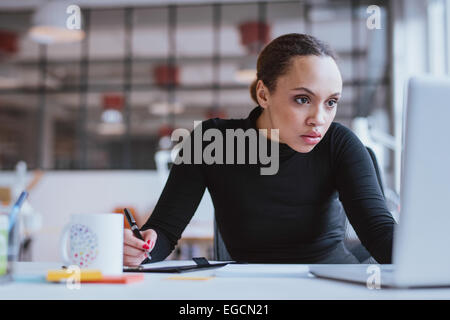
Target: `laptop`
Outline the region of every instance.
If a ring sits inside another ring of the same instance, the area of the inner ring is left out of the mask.
[[[403,123],[403,138],[401,178],[401,210],[398,223],[394,231],[393,256],[393,265],[379,265],[379,287],[433,287],[450,286],[450,77],[417,76],[408,79],[405,117]],[[322,265],[310,265],[310,272],[317,277],[355,282],[367,284],[373,274],[373,266],[368,270],[369,265],[337,265],[332,266]]]

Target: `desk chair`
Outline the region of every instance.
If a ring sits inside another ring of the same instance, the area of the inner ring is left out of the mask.
[[[344,211],[345,223],[344,222],[346,233],[345,231],[344,243],[348,250],[362,263],[377,263],[376,261],[365,248],[357,237],[355,238],[350,235],[351,226]],[[217,226],[215,218],[214,221],[214,241],[213,246],[214,256],[214,260],[219,261],[233,260],[229,254],[226,248]],[[372,160],[375,170],[378,182],[384,198],[385,197],[384,190],[379,167],[375,154],[371,148],[367,147],[366,148]],[[345,211],[341,203],[339,200],[340,206],[339,210]]]

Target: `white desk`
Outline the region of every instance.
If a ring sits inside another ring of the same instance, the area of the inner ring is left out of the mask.
[[[313,299],[434,299],[450,299],[450,288],[428,289],[378,289],[368,289],[365,285],[361,285],[316,278],[311,275],[300,275],[296,277],[270,277],[266,278],[258,277],[217,277],[207,280],[168,280],[167,278],[176,274],[145,273],[145,280],[141,282],[128,284],[91,284],[81,283],[81,288],[77,290],[67,288],[66,284],[58,284],[42,282],[27,282],[23,280],[0,285],[0,300],[13,299],[95,299],[168,300],[290,300]],[[60,268],[61,263],[46,263],[22,262],[17,265],[17,275],[45,275],[47,270]],[[180,274],[179,276],[202,276],[213,275],[216,269],[207,270]],[[153,264],[157,266],[192,263],[184,261],[166,261]],[[252,268],[252,265],[242,265],[242,268]],[[295,271],[298,265],[288,265]]]

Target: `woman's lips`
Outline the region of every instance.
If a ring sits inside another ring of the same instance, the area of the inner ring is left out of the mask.
[[[317,144],[320,140],[321,139],[320,136],[315,136],[302,135],[301,137],[306,144],[313,145]]]

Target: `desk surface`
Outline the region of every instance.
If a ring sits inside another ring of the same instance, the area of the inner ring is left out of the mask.
[[[171,300],[290,300],[315,299],[450,299],[450,288],[424,289],[369,289],[364,285],[355,284],[316,278],[309,273],[305,273],[290,277],[223,277],[215,276],[208,280],[168,280],[173,274],[144,273],[145,280],[138,283],[124,284],[91,284],[81,283],[81,289],[70,289],[63,283],[32,282],[24,279],[33,275],[45,276],[47,269],[60,269],[61,263],[19,262],[16,269],[17,281],[4,284],[0,284],[0,300],[15,299],[92,299]],[[216,269],[185,273],[177,276],[213,276]],[[184,261],[165,261],[156,263],[153,266],[162,266],[192,263]],[[292,267],[293,273],[300,265],[283,265],[284,269]],[[251,269],[253,265],[240,265],[244,269]]]

